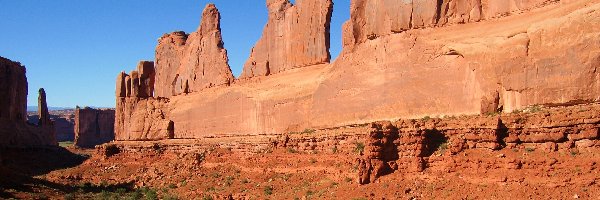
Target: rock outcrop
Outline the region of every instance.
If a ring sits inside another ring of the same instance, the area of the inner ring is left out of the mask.
[[[221,34],[220,23],[220,13],[212,3],[205,7],[202,16],[201,24],[196,31],[188,35],[183,32],[174,32],[170,34],[166,34],[159,39],[159,43],[156,49],[156,97],[168,97],[181,94],[200,91],[203,89],[221,85],[229,85],[234,79],[230,68],[228,62],[227,52],[224,47]]]
[[[289,0],[267,0],[267,7],[269,12],[268,16],[268,20],[261,37],[252,50],[250,57],[246,62],[240,78],[249,78],[259,76],[265,76],[278,73],[290,69],[320,64],[329,63],[331,57],[329,53],[330,39],[330,23],[333,10],[333,2],[330,0],[300,0],[296,1],[296,5],[292,5]]]
[[[345,45],[356,43],[360,43],[380,37],[406,31],[412,29],[416,29],[430,27],[437,27],[452,24],[460,24],[476,22],[483,20],[508,16],[509,15],[526,11],[549,4],[558,2],[561,0],[510,0],[506,1],[486,0],[442,0],[438,1],[422,0],[406,0],[402,1],[386,0],[351,0],[351,20],[344,25]]]
[[[600,3],[596,1],[563,1],[534,9],[543,3],[528,4],[509,16],[490,17],[487,10],[495,2],[459,1],[446,1],[433,5],[433,14],[428,13],[429,5],[424,1],[400,1],[411,2],[412,20],[418,15],[424,27],[412,27],[399,31],[388,31],[389,23],[376,17],[383,13],[368,9],[393,8],[398,1],[354,1],[351,20],[345,24],[344,50],[334,63],[308,66],[282,73],[271,73],[268,77],[236,82],[228,86],[210,88],[165,98],[158,96],[143,98],[130,96],[122,89],[131,80],[123,73],[118,77],[117,92],[117,140],[150,140],[170,138],[204,138],[228,135],[263,134],[267,135],[356,124],[369,123],[375,121],[472,114],[520,111],[537,105],[554,106],[582,104],[600,100],[600,77],[596,69],[600,62],[600,56],[597,49],[600,39],[594,36],[600,32]],[[299,1],[295,7],[285,1],[268,1],[269,6],[279,5],[284,14],[298,9],[308,1]],[[168,39],[180,45],[186,39],[183,34],[171,34]],[[475,17],[479,6],[482,13],[478,21]],[[310,12],[316,20],[322,12]],[[384,33],[370,37],[375,29]],[[154,88],[164,87],[157,81]],[[444,5],[448,8],[436,11]],[[441,15],[446,22],[441,23]]]
[[[46,100],[46,94],[44,89],[42,88],[40,88],[38,94],[39,92],[38,101],[38,114],[39,118],[38,122],[38,126],[43,127],[47,126],[52,125],[53,122],[50,120],[50,116]]]
[[[357,159],[359,167],[359,183],[364,184],[375,181],[379,177],[391,173],[397,170],[405,172],[419,172],[426,168],[442,166],[452,166],[458,164],[444,162],[439,156],[448,155],[455,155],[467,149],[487,149],[492,150],[524,148],[528,151],[539,151],[548,153],[557,152],[570,153],[570,152],[591,150],[599,145],[600,115],[596,114],[600,108],[598,104],[569,108],[547,109],[543,110],[539,108],[533,109],[526,112],[509,114],[453,117],[438,119],[402,120],[394,122],[385,121],[373,123],[365,141],[364,155]],[[481,165],[504,165],[499,167],[514,167],[520,164],[508,161],[508,163],[486,163]]]
[[[75,138],[74,142],[76,146],[81,147],[88,148],[92,148],[97,145],[103,144],[114,140],[115,136],[114,128],[115,120],[115,110],[109,109],[100,109],[86,108],[88,107],[82,109],[78,107],[75,111]]]
[[[167,105],[170,100],[163,98],[126,98],[124,97],[117,100],[115,122],[115,140],[156,140],[173,138],[174,125],[169,119],[169,111]]]
[[[53,123],[48,117],[47,107],[44,90],[40,88],[38,107],[42,107],[46,106],[46,109],[42,109],[38,110],[38,115],[43,117],[44,122],[39,124],[39,126],[34,126],[26,123],[27,119],[27,102],[28,86],[25,67],[19,63],[0,57],[0,96],[3,98],[0,98],[0,136],[3,138],[0,142],[0,147],[35,147],[53,145],[57,145],[54,134],[54,128]]]
[[[2,57],[0,57],[0,93],[3,98],[0,98],[0,119],[14,121],[26,121],[27,96],[28,90],[27,79],[25,74],[27,69],[19,63],[12,61]]]

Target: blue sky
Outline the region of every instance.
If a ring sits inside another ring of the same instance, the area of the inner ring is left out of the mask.
[[[202,10],[208,2],[214,2],[221,13],[223,38],[230,60],[230,65],[235,76],[241,73],[243,64],[248,57],[252,47],[260,37],[267,18],[265,0],[180,0],[176,1],[164,0],[47,0],[0,0],[0,28],[0,56],[19,62],[26,66],[29,85],[28,105],[37,105],[37,90],[41,87],[46,88],[48,105],[61,107],[88,106],[114,107],[115,80],[118,72],[133,70],[139,60],[154,60],[154,51],[159,37],[166,33],[178,30],[182,30],[188,33],[196,30],[199,24]],[[335,0],[331,31],[331,54],[334,59],[341,50],[341,26],[349,17],[349,0]]]

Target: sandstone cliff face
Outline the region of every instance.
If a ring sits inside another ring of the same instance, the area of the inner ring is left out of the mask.
[[[149,140],[164,139],[172,137],[173,126],[168,119],[168,111],[166,105],[169,99],[163,98],[155,98],[151,96],[154,94],[154,86],[159,86],[155,81],[156,74],[153,66],[142,60],[136,69],[129,74],[122,72],[117,76],[116,85],[116,108],[113,121],[114,127],[114,138],[118,140]]]
[[[39,119],[45,121],[38,126],[30,125],[26,123],[27,118],[26,105],[28,89],[27,87],[26,68],[19,63],[0,57],[0,96],[3,98],[0,98],[0,135],[3,139],[0,142],[0,147],[31,147],[52,145],[56,145],[54,128],[53,123],[49,118],[44,90],[40,88],[38,107],[45,107],[47,108],[38,110],[38,116],[45,116]]]
[[[0,57],[0,96],[4,97],[0,99],[0,119],[16,121],[26,121],[27,93],[27,80],[25,75],[26,71],[25,67],[19,63]]]
[[[249,59],[247,60],[240,78],[249,78],[257,76],[265,76],[294,68],[326,63],[330,61],[329,46],[329,33],[331,16],[333,9],[333,2],[330,0],[298,0],[296,5],[292,5],[288,0],[267,0],[267,6],[269,13],[268,21],[264,29],[262,37],[253,48]]]
[[[110,109],[106,110],[89,108],[76,108],[75,113],[75,138],[74,142],[76,146],[80,147],[91,148],[98,145],[112,141],[115,137],[114,127],[115,121],[115,110]]]
[[[360,43],[383,36],[398,33],[412,29],[416,29],[428,27],[437,27],[452,24],[459,24],[477,22],[482,20],[502,17],[526,11],[549,4],[559,2],[559,0],[510,0],[506,1],[486,0],[442,0],[438,1],[422,0],[406,0],[402,1],[390,0],[351,0],[351,20],[345,24],[344,33],[349,35],[343,37],[351,37],[352,42],[347,43]]]
[[[115,122],[115,140],[156,140],[173,138],[173,125],[169,118],[169,111],[167,107],[168,99],[160,98],[121,98],[117,100]]]
[[[174,32],[170,34],[166,34],[159,39],[159,44],[156,49],[156,97],[165,97],[198,91],[207,88],[220,85],[229,85],[234,79],[228,64],[227,52],[224,48],[221,34],[220,23],[220,14],[217,9],[213,4],[209,4],[205,8],[202,15],[202,21],[197,31],[188,35],[183,32]]]
[[[385,18],[399,20],[400,15],[384,15],[377,9],[392,8],[398,1],[357,1],[353,2],[352,20],[345,24],[344,50],[335,63],[309,66],[283,73],[272,73],[267,78],[250,81],[239,81],[227,87],[215,87],[167,98],[129,98],[126,92],[117,90],[117,140],[143,140],[173,138],[201,138],[222,135],[267,134],[300,131],[309,128],[324,128],[404,118],[421,118],[425,116],[444,116],[515,111],[538,105],[569,105],[600,100],[600,76],[595,69],[600,65],[597,47],[600,42],[599,34],[600,5],[598,1],[573,1],[553,4],[532,11],[491,20],[487,10],[495,1],[446,1],[433,5],[432,14],[426,1],[399,1],[411,3],[411,15],[405,19],[417,20],[422,23],[409,22],[409,28],[391,31],[393,23]],[[269,6],[279,5],[284,14],[296,7],[284,1],[268,1]],[[122,86],[130,81],[125,74],[121,74],[118,81]],[[533,3],[522,8],[524,12],[544,3]],[[170,41],[182,41],[184,36],[170,35]],[[311,14],[319,17],[319,11]]]

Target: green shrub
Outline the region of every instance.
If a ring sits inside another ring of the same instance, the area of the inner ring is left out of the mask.
[[[264,194],[267,195],[272,195],[273,191],[273,187],[271,186],[266,186],[264,189]]]
[[[314,129],[306,129],[300,133],[305,134],[310,134],[316,132],[316,130]]]
[[[287,149],[288,153],[297,153],[299,152],[295,149],[290,147],[288,148]]]
[[[364,152],[365,147],[366,146],[362,143],[359,142],[355,144],[355,148],[354,151],[355,153],[359,153],[360,154]]]
[[[153,189],[147,189],[145,193],[146,200],[158,200],[158,196],[157,192]]]
[[[172,183],[168,185],[168,188],[173,189],[177,188],[178,187],[174,184]]]

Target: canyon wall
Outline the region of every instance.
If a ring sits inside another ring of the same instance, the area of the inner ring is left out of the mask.
[[[314,65],[328,63],[331,57],[329,53],[330,33],[329,35],[331,17],[333,10],[333,2],[330,0],[323,0],[319,1],[311,0],[298,0],[294,6],[289,0],[267,0],[268,16],[268,20],[263,32],[262,36],[251,51],[250,57],[246,62],[240,78],[249,78],[259,76],[265,76],[278,73],[289,69]]]
[[[127,88],[148,84],[132,80],[122,72],[117,81],[117,105],[116,140],[151,140],[173,138],[200,138],[239,135],[273,134],[399,119],[520,111],[536,105],[553,106],[572,105],[600,100],[600,75],[596,69],[600,64],[600,50],[599,1],[572,0],[568,1],[443,1],[439,4],[416,1],[354,0],[352,4],[351,19],[344,26],[344,50],[334,63],[314,62],[309,66],[280,64],[274,66],[269,59],[250,56],[278,69],[277,73],[247,74],[230,84],[222,84],[173,96],[155,94],[147,97],[128,94]],[[263,36],[253,51],[252,55],[265,54],[280,49],[283,56],[289,53],[286,48],[260,49],[262,41],[272,41],[270,28],[286,21],[288,15],[293,16],[302,5],[321,5],[316,1],[304,0],[293,6],[288,1],[268,1],[270,17]],[[295,39],[299,42],[320,41],[321,35],[328,35],[327,29],[311,25],[319,33]],[[317,8],[300,17],[319,19],[331,17]],[[180,32],[167,37],[176,44],[184,45],[187,37]],[[283,35],[294,33],[296,25],[281,29]],[[166,53],[160,59],[181,59],[174,54]],[[292,49],[290,54],[303,55],[305,49]],[[159,72],[164,66],[157,56],[156,68]],[[271,5],[280,8],[281,13],[272,13]],[[327,52],[327,45],[312,46]],[[156,81],[155,88],[164,87],[164,83]],[[156,53],[164,51],[160,42]],[[318,22],[325,22],[327,28],[330,19]]]
[[[109,109],[100,109],[86,108],[88,107],[82,109],[78,107],[75,111],[75,138],[74,142],[76,146],[80,147],[89,148],[93,148],[94,146],[109,142],[115,139],[115,135],[114,129],[115,119],[115,110]]]
[[[54,127],[54,123],[50,120],[47,108],[45,91],[41,88],[39,91],[38,108],[39,106],[38,114],[40,123],[36,126],[27,123],[27,102],[28,86],[26,74],[26,68],[19,63],[0,57],[0,96],[3,96],[0,99],[0,135],[3,139],[0,142],[0,147],[32,147],[53,145],[57,145],[55,137]]]
[[[442,0],[438,1],[418,0],[406,0],[402,1],[386,0],[351,0],[351,20],[346,23],[344,28],[352,41],[354,41],[349,43],[360,43],[380,37],[406,31],[412,29],[417,29],[429,27],[438,27],[453,24],[460,24],[478,22],[484,20],[498,18],[527,11],[553,3],[560,2],[560,0],[509,0],[505,1],[489,0]]]

